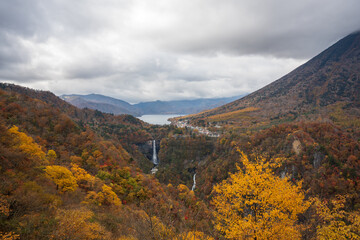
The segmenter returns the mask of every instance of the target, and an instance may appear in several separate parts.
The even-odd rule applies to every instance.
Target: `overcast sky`
[[[97,93],[114,97],[134,103],[141,101],[186,99],[233,96],[254,91],[277,79],[305,62],[346,35],[360,29],[360,1],[355,0],[177,0],[37,0],[0,0],[0,81],[9,82],[43,90],[49,90],[58,95],[76,93],[80,94]]]

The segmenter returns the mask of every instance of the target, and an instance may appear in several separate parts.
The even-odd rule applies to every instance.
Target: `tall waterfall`
[[[153,152],[152,161],[154,165],[158,165],[159,162],[157,157],[156,150],[156,142],[157,141],[153,140]]]
[[[196,172],[193,176],[193,185],[191,190],[194,191],[196,186]]]

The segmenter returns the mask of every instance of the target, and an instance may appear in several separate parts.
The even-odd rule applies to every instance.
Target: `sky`
[[[49,90],[57,95],[66,94],[83,94],[98,93],[134,103],[142,101],[192,99],[235,96],[252,92],[272,82],[291,71],[350,33],[360,30],[360,1],[356,0],[176,0],[75,0],[0,0],[0,81],[17,84],[41,90]]]

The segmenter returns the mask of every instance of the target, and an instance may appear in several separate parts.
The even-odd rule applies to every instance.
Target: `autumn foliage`
[[[317,228],[317,233],[318,239],[322,240],[331,239],[360,239],[360,212],[358,211],[350,212],[346,211],[346,202],[349,196],[343,196],[339,195],[327,203],[316,198],[313,199],[316,210],[319,216],[319,221],[320,223]]]
[[[214,192],[215,196],[212,202],[216,209],[214,214],[215,218],[215,225],[216,229],[223,233],[226,238],[231,239],[268,239],[272,238],[277,239],[300,239],[300,233],[297,224],[298,214],[302,213],[307,209],[308,205],[304,200],[304,194],[301,188],[301,184],[295,185],[289,181],[286,177],[282,179],[273,174],[272,170],[277,164],[264,161],[261,157],[253,164],[244,154],[241,161],[245,169],[238,168],[237,172],[230,175],[229,179],[214,187]]]
[[[48,166],[44,169],[48,177],[53,180],[53,181],[56,185],[57,188],[61,193],[71,191],[75,191],[78,186],[75,178],[71,172],[71,171],[64,167],[55,165],[53,166]]]
[[[0,237],[7,239],[146,239],[287,239],[359,239],[360,179],[360,152],[358,120],[351,118],[343,125],[338,125],[328,119],[311,122],[307,121],[284,123],[285,117],[274,118],[270,122],[257,122],[256,114],[261,110],[252,107],[220,116],[223,123],[222,135],[218,138],[195,134],[195,130],[188,128],[150,126],[129,115],[116,116],[86,109],[78,109],[60,100],[54,94],[8,85],[0,86],[0,115]],[[160,143],[158,172],[155,176],[148,174],[152,164],[146,157],[139,146],[155,137]],[[334,105],[334,111],[331,117],[335,122],[345,118],[342,114],[346,105]],[[233,117],[242,119],[249,125],[243,126],[230,125]],[[217,123],[202,122],[202,124],[217,130]],[[190,191],[196,172],[196,189]],[[247,118],[248,114],[255,118]]]

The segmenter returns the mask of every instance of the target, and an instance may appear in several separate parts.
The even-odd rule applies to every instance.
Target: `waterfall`
[[[196,172],[193,176],[193,185],[191,190],[194,191],[196,186]]]
[[[152,161],[154,165],[158,165],[159,161],[158,163],[158,160],[156,152],[156,142],[157,141],[153,140],[153,152]]]

